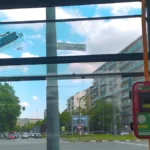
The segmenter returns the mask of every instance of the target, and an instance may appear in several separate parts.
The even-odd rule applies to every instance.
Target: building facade
[[[142,77],[137,77],[123,78],[119,76],[118,77],[102,78],[98,78],[94,79],[94,83],[92,89],[92,103],[94,104],[96,100],[104,99],[107,101],[112,101],[120,110],[121,125],[124,127],[129,125],[131,123],[132,119],[132,102],[129,96],[129,91],[130,91],[133,84],[138,81],[142,81],[145,79]],[[143,61],[124,61],[122,62],[107,62],[94,71],[94,73],[107,72],[143,72],[144,70],[144,66]],[[120,52],[121,53],[139,53],[143,52],[142,39],[142,37],[140,37],[137,39],[132,43]]]
[[[85,94],[86,106],[85,106],[87,110],[91,109],[93,104],[92,101],[92,90],[93,86],[90,87],[85,90],[86,93]]]
[[[46,118],[47,113],[47,109],[45,109],[44,112],[44,118]]]
[[[38,121],[42,121],[44,119],[36,119],[32,118],[34,119],[28,118],[18,118],[17,123],[17,125],[21,127],[30,123],[34,124],[35,123]]]
[[[84,90],[82,91],[77,93],[73,96],[70,97],[67,101],[67,108],[68,112],[72,113],[73,112],[78,108],[79,108],[79,106],[83,108],[87,107],[85,106],[85,102],[83,98],[86,94],[86,91]]]

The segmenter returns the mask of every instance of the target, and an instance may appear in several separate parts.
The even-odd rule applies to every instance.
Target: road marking
[[[143,146],[148,147],[148,145],[146,144],[133,143],[125,142],[114,142],[120,144],[125,144],[138,146]]]

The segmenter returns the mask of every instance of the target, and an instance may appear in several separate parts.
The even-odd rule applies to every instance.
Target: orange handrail
[[[142,31],[143,45],[143,52],[144,66],[144,71],[145,81],[149,81],[149,74],[148,59],[148,45],[147,40],[146,25],[146,15],[145,17],[146,13],[146,10],[145,12],[146,6],[146,0],[142,0]]]

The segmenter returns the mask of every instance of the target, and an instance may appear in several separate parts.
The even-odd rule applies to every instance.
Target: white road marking
[[[114,143],[122,144],[126,144],[130,145],[141,146],[148,147],[148,145],[146,144],[133,143],[127,142],[116,142]]]

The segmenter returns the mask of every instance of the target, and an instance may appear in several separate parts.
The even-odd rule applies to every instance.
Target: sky
[[[90,21],[70,22],[60,23],[56,23],[57,42],[74,43],[79,43],[86,44],[86,52],[77,51],[57,50],[57,56],[72,56],[79,55],[102,54],[106,54],[117,53],[141,35],[141,21],[140,17],[135,19],[124,19],[110,20]],[[46,56],[46,27],[45,23],[38,23],[34,24],[6,25],[0,25],[0,34],[3,34],[7,32],[15,32],[24,34],[22,38],[0,49],[0,58],[14,58],[37,57]],[[65,7],[56,7],[56,18],[59,19],[73,18],[86,17],[97,17],[121,15],[126,15],[141,14],[141,5],[138,1],[134,3],[110,4],[81,6]],[[27,82],[9,82],[14,88],[22,106],[26,106],[26,110],[22,112],[21,117],[36,118],[43,118],[44,114],[44,110],[46,107],[46,81],[33,81]],[[59,85],[59,111],[62,112],[66,107],[66,102],[69,97],[76,94],[78,92],[91,86],[93,81],[93,80],[78,80],[64,80],[58,81]],[[26,9],[4,10],[0,10],[0,21],[12,21],[35,20],[45,19],[45,8],[40,8],[36,9]],[[16,66],[0,67],[0,76],[14,76],[37,75],[46,75],[46,65],[40,65],[32,66]],[[58,65],[58,74],[86,73],[91,73],[101,65],[101,63],[76,63],[72,64],[66,64]],[[17,48],[21,48],[20,50]]]

